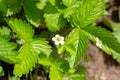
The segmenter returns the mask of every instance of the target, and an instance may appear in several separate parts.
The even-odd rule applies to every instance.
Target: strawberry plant
[[[49,73],[49,79],[52,80],[86,80],[85,76],[86,72],[85,68],[79,64],[79,61],[83,59],[86,55],[86,52],[88,48],[89,40],[99,48],[109,55],[112,55],[119,63],[120,61],[120,48],[120,44],[114,35],[109,31],[105,29],[95,25],[96,20],[103,15],[104,15],[105,11],[105,0],[6,0],[0,0],[0,6],[1,4],[0,11],[0,27],[0,60],[5,62],[9,64],[14,64],[13,75],[16,77],[21,77],[36,69],[36,67],[38,64],[43,66]]]

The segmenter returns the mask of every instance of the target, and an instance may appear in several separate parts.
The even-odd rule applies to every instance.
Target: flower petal
[[[60,35],[56,34],[55,36],[56,38],[60,37]]]
[[[100,40],[97,38],[95,38],[96,42],[98,42]]]
[[[54,37],[51,39],[54,41],[56,41],[56,38]]]
[[[64,39],[64,37],[62,35],[61,38],[62,42]]]
[[[59,45],[60,43],[57,41],[55,41],[55,45]]]
[[[64,41],[60,41],[60,43],[62,46],[65,42]]]

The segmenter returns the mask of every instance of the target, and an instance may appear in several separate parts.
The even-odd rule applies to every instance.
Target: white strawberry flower
[[[64,43],[64,37],[57,34],[56,33],[55,37],[52,38],[52,39],[55,43],[55,45],[59,45],[59,44],[63,45]]]
[[[102,42],[99,38],[95,38],[96,40],[96,46],[99,46],[97,47],[102,48]]]

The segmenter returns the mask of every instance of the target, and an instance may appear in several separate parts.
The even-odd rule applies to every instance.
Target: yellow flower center
[[[60,42],[61,41],[61,37],[58,37],[57,40],[58,41]]]
[[[97,41],[99,42],[97,43],[102,44],[102,41],[100,40]]]

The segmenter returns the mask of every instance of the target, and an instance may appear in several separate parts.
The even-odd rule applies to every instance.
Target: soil
[[[119,64],[109,55],[108,55],[102,51],[94,45],[91,45],[88,50],[87,52],[88,56],[89,54],[91,58],[90,62],[83,62],[85,63],[81,62],[81,64],[85,66],[87,70],[87,75],[86,73],[87,80],[120,80],[120,64]]]

